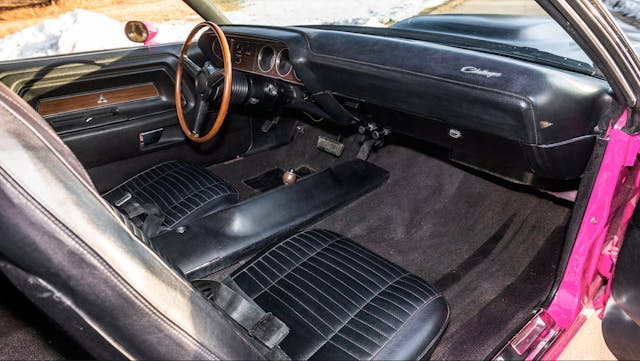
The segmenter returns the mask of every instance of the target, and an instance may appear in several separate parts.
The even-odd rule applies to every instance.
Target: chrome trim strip
[[[592,29],[612,56],[614,61],[624,76],[625,83],[628,83],[628,87],[634,90],[633,95],[636,99],[637,104],[637,96],[639,88],[632,83],[640,84],[640,78],[638,75],[638,69],[633,56],[629,53],[628,48],[625,43],[630,46],[625,36],[623,35],[618,26],[611,17],[610,13],[604,8],[599,8],[595,7],[590,3],[578,2],[577,4],[582,12],[582,16],[592,21]]]
[[[620,94],[630,106],[635,106],[637,99],[632,88],[628,83],[623,72],[619,67],[609,50],[602,42],[600,38],[601,34],[596,34],[582,16],[565,0],[548,0],[565,18],[578,33],[583,40],[588,44],[608,69],[602,73],[609,74],[614,78],[606,80],[614,82],[624,94]],[[576,5],[583,0],[572,1]],[[539,0],[541,3],[543,0]]]

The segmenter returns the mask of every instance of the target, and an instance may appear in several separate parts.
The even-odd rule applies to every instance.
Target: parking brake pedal
[[[279,115],[278,115],[273,118],[274,119],[267,120],[262,124],[261,129],[262,132],[265,133],[269,132],[271,129],[279,123],[280,117]]]
[[[317,148],[322,151],[326,152],[337,157],[339,157],[343,154],[345,146],[344,144],[336,140],[328,138],[323,136],[319,136],[317,143]]]

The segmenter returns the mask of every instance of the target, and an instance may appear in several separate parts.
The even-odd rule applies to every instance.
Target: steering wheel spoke
[[[214,73],[210,75],[210,83],[212,86],[216,86],[223,82],[225,78],[225,73],[224,69],[217,69]]]
[[[200,100],[197,102],[195,115],[193,123],[191,130],[191,134],[198,136],[201,132],[206,119],[207,114],[209,110],[211,103],[212,102],[204,100]]]
[[[195,142],[206,142],[213,138],[221,128],[227,113],[230,101],[232,80],[231,55],[225,35],[217,25],[211,22],[204,22],[195,26],[184,43],[180,55],[176,72],[176,83],[175,87],[176,109],[181,129],[187,138]],[[222,49],[224,68],[217,68],[210,62],[206,62],[201,68],[187,57],[188,50],[195,36],[201,29],[206,27],[210,28],[217,35]],[[182,104],[180,100],[182,77],[184,70],[194,77],[197,96],[195,114],[191,127],[187,123],[183,113]],[[214,123],[210,130],[201,136],[202,129],[207,122],[207,115],[214,100],[219,97],[222,93],[219,109]],[[220,90],[222,82],[222,92]]]
[[[184,69],[193,77],[195,77],[202,69],[185,54],[185,55],[182,60],[183,60],[184,64]]]

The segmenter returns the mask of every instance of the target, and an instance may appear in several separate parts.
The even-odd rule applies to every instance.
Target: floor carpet
[[[545,297],[554,278],[564,234],[564,226],[568,221],[571,208],[534,193],[502,184],[474,174],[418,150],[391,145],[372,155],[370,161],[390,171],[389,183],[313,226],[341,233],[429,281],[444,294],[452,309],[449,327],[432,357],[436,359],[479,359],[484,357],[524,319],[535,305]]]
[[[0,274],[0,286],[2,297],[0,297],[0,360],[27,360],[60,359],[87,359],[91,357],[85,352],[71,339],[16,289],[4,275]]]

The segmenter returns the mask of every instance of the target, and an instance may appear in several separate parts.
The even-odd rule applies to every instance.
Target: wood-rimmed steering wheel
[[[186,137],[192,141],[202,143],[211,140],[218,132],[222,126],[226,116],[230,102],[232,85],[232,74],[231,55],[227,40],[221,28],[212,22],[206,21],[196,25],[190,33],[182,47],[176,71],[175,98],[176,108],[180,126]],[[208,61],[203,67],[199,67],[188,58],[188,50],[196,34],[205,27],[210,28],[216,35],[221,46],[224,66],[222,69],[217,69]],[[197,74],[195,78],[196,100],[196,109],[194,123],[189,126],[183,114],[181,90],[182,78],[185,62]],[[213,101],[219,94],[219,83],[223,81],[222,97],[218,113],[214,123],[210,130],[201,136],[202,128],[206,122],[206,116]]]

